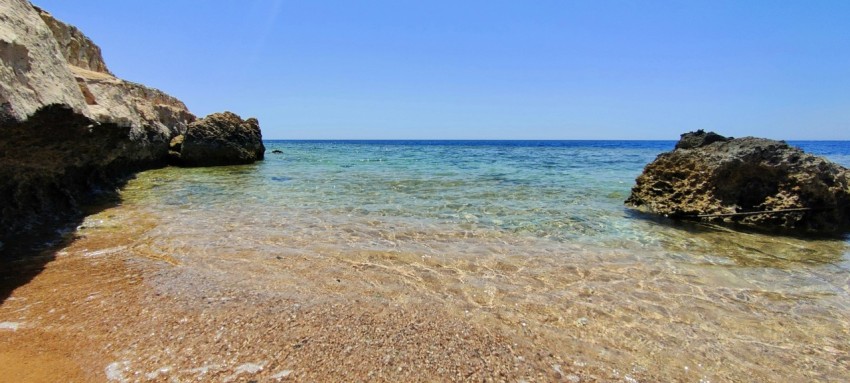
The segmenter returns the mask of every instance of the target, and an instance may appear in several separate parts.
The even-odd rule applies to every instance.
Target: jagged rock
[[[127,138],[130,128],[96,122],[65,105],[55,104],[42,108],[25,121],[0,125],[0,202],[0,240],[11,239],[13,234],[24,231],[31,231],[51,220],[57,220],[75,214],[79,205],[95,195],[114,192],[114,187],[130,172],[155,165],[152,158],[147,163],[138,159],[133,151],[138,150]]]
[[[64,23],[56,19],[48,12],[38,7],[34,6],[33,7],[51,31],[60,49],[68,64],[91,71],[103,73],[111,75],[102,57],[101,50],[93,41],[86,36],[77,28]]]
[[[676,149],[688,149],[700,147],[719,141],[723,142],[731,140],[733,138],[728,138],[712,132],[706,132],[701,129],[693,132],[682,134],[680,139],[675,146]]]
[[[173,139],[185,133],[195,118],[182,102],[156,89],[116,78],[108,70],[98,47],[77,29],[58,20],[24,0],[0,0],[0,240],[4,241],[39,227],[51,226],[50,221],[79,214],[78,205],[93,195],[114,193],[114,186],[133,172],[167,164],[170,158],[181,158],[184,147]],[[220,126],[217,118],[211,118],[187,136],[190,143],[185,162],[192,165],[242,163],[262,158],[263,150],[258,123],[254,118],[244,121],[226,116]]]
[[[808,154],[783,142],[753,137],[730,139],[712,133],[697,132],[683,135],[675,150],[660,155],[644,169],[626,202],[628,206],[656,214],[718,222],[740,224],[766,229],[779,228],[798,232],[837,233],[847,231],[850,226],[850,171],[825,159]]]
[[[109,75],[71,66],[72,71],[86,99],[91,116],[99,122],[112,123],[132,127],[131,134],[138,136],[146,128],[150,130],[156,130],[160,134],[170,137],[181,134],[185,131],[189,123],[197,119],[187,108],[183,102],[159,90],[116,78]]]
[[[58,20],[42,9],[34,7],[40,17],[49,28],[80,89],[91,116],[99,122],[132,126],[131,134],[138,137],[146,130],[155,130],[160,135],[172,136],[184,133],[187,125],[196,119],[181,101],[159,90],[114,77],[107,68],[99,47],[75,27]]]
[[[157,156],[165,158],[170,138],[184,132],[188,124],[196,119],[180,101],[158,90],[116,78],[110,74],[102,58],[99,48],[76,28],[54,18],[48,13],[35,7],[23,0],[12,0],[0,3],[0,93],[0,123],[23,121],[40,108],[53,104],[69,105],[74,111],[100,122],[132,127],[127,137],[143,150],[134,156],[146,159]]]
[[[182,145],[185,138],[184,134],[180,134],[172,138],[169,145],[169,150],[168,154],[170,163],[179,163],[181,151],[182,151]]]
[[[109,74],[96,46],[78,30],[40,12],[25,0],[0,1],[0,202],[0,240],[5,240],[57,219],[77,214],[80,202],[104,191],[109,192],[125,177],[135,171],[166,165],[170,138],[184,130],[195,118],[180,101],[154,89],[118,79]],[[69,61],[99,71],[93,71],[70,65]]]
[[[184,136],[178,164],[184,166],[209,166],[243,164],[247,164],[263,159],[265,150],[258,121],[254,118],[243,120],[236,114],[229,112],[212,114],[189,125]]]
[[[84,115],[89,113],[84,98],[51,31],[27,0],[7,0],[0,3],[0,122],[8,123],[24,120],[41,108],[50,104],[63,104]]]

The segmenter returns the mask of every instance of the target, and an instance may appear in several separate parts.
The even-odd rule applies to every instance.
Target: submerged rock
[[[246,164],[264,159],[265,148],[262,142],[262,137],[258,121],[254,117],[244,120],[236,114],[229,112],[212,114],[189,125],[184,136],[177,161],[180,166],[208,166]]]
[[[648,212],[678,218],[688,218],[715,222],[739,224],[765,229],[786,229],[797,232],[820,233],[826,234],[847,232],[850,227],[850,171],[823,158],[808,154],[781,141],[750,137],[731,139],[709,132],[684,133],[675,150],[660,155],[648,165],[637,179],[626,205]]]

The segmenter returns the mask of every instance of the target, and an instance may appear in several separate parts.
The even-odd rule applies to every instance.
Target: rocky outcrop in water
[[[264,158],[265,147],[262,142],[262,137],[258,121],[252,117],[246,120],[231,112],[212,114],[189,125],[184,135],[176,137],[172,146],[172,155],[178,164],[185,166],[210,166],[240,164],[248,164]]]
[[[185,133],[196,118],[181,101],[158,90],[117,78],[111,74],[102,58],[99,47],[77,29],[58,20],[24,0],[0,1],[0,166],[0,243],[20,233],[77,213],[79,205],[97,194],[112,193],[122,179],[136,171],[168,164],[170,142],[174,137]],[[231,149],[226,146],[220,156],[231,158]],[[260,135],[256,120],[250,120],[256,136]],[[245,150],[256,151],[256,144],[249,143]],[[214,157],[214,149],[209,149],[207,155]]]
[[[675,150],[659,155],[638,177],[626,204],[637,209],[666,216],[745,225],[765,229],[781,229],[804,233],[838,233],[847,231],[850,226],[850,171],[825,159],[804,152],[781,141],[750,137],[734,139],[699,131],[683,134]]]

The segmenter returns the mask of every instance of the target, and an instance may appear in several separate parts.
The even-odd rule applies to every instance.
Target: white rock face
[[[0,5],[0,122],[4,114],[17,120],[24,120],[42,106],[55,103],[66,104],[76,111],[99,122],[106,122],[131,127],[131,141],[153,139],[164,146],[175,135],[184,133],[188,124],[196,119],[181,101],[158,90],[114,77],[108,70],[102,58],[100,48],[75,27],[58,20],[45,11],[34,7],[27,0],[1,0]]]
[[[68,105],[77,112],[88,115],[88,111],[84,98],[52,33],[27,0],[3,0],[0,4],[0,120],[10,117],[22,121],[44,105],[59,103]]]
[[[41,18],[52,32],[55,39],[60,47],[60,51],[64,56],[67,62],[71,65],[92,71],[110,74],[102,57],[101,49],[90,39],[75,27],[64,23],[56,19],[48,12],[37,7],[34,7]]]
[[[143,128],[151,129],[169,138],[185,132],[187,125],[195,120],[195,116],[190,113],[183,102],[159,90],[116,78],[108,74],[91,71],[79,67],[71,66],[72,71],[85,97],[90,112],[93,118],[100,122],[109,122],[132,127],[131,134],[147,134]]]

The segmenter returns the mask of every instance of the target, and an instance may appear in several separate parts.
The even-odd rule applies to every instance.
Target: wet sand
[[[0,306],[0,381],[18,382],[299,381],[446,381],[567,382],[738,381],[749,376],[755,381],[835,380],[850,370],[848,327],[836,318],[846,307],[822,311],[815,291],[811,297],[793,297],[756,290],[700,287],[686,268],[667,276],[652,267],[636,264],[626,255],[605,254],[595,258],[583,253],[573,262],[565,255],[556,262],[542,257],[496,256],[470,263],[467,257],[432,259],[415,252],[334,251],[318,248],[302,254],[211,253],[179,257],[156,251],[144,234],[156,226],[142,216],[133,215],[134,226],[84,228],[73,242],[51,252],[56,258],[28,283],[19,286]]]
[[[590,370],[576,371],[562,355],[461,317],[429,302],[395,304],[373,297],[353,300],[344,295],[327,297],[323,292],[291,299],[225,288],[212,291],[201,288],[173,294],[164,293],[152,283],[176,276],[178,266],[160,259],[141,259],[116,252],[90,256],[91,241],[82,239],[59,251],[57,258],[29,283],[20,287],[0,306],[0,322],[17,325],[17,329],[0,329],[0,380],[13,382],[194,381],[450,381],[594,381],[601,377]]]
[[[154,382],[394,381],[618,382],[843,381],[850,375],[850,257],[846,241],[774,237],[712,228],[659,224],[624,215],[618,204],[572,216],[557,210],[548,215],[531,205],[506,216],[519,221],[516,228],[472,222],[489,217],[486,211],[471,213],[473,202],[446,206],[454,221],[413,214],[432,213],[447,197],[429,197],[427,190],[397,205],[392,196],[380,207],[363,203],[389,188],[360,185],[336,196],[317,196],[310,181],[295,195],[264,171],[276,170],[271,162],[267,168],[163,169],[141,173],[122,190],[120,203],[94,210],[71,235],[74,240],[23,261],[0,265],[0,346],[0,381]],[[352,182],[362,177],[338,179],[319,174],[319,180]],[[461,202],[467,197],[468,187],[455,187]],[[561,215],[563,220],[522,221]],[[364,199],[351,202],[352,189]],[[303,176],[313,175],[314,167],[306,167]],[[505,207],[490,201],[480,206]],[[522,187],[516,195],[536,190]]]

